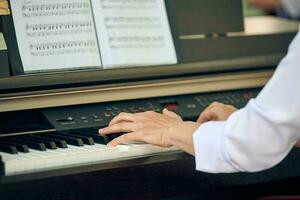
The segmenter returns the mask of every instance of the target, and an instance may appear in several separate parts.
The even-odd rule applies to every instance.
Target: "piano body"
[[[232,104],[239,108],[245,106],[250,98],[254,98],[269,79],[281,58],[285,55],[289,44],[298,29],[298,23],[270,17],[253,17],[243,20],[240,0],[234,0],[231,7],[225,0],[203,1],[191,0],[187,2],[175,0],[166,2],[169,18],[178,58],[178,64],[155,67],[147,67],[107,70],[93,70],[25,75],[16,73],[20,68],[20,55],[14,50],[17,45],[11,16],[2,16],[2,28],[6,45],[0,45],[0,55],[9,59],[10,64],[0,79],[0,141],[1,171],[0,199],[9,199],[156,199],[194,193],[201,191],[213,191],[217,188],[247,187],[258,189],[264,183],[300,176],[299,150],[293,150],[289,156],[275,168],[258,173],[245,173],[212,175],[195,171],[194,159],[175,147],[163,148],[147,144],[135,143],[112,147],[105,145],[119,134],[105,137],[97,136],[98,129],[106,126],[112,118],[122,112],[139,112],[150,111],[161,112],[163,108],[167,108],[181,115],[184,120],[195,120],[204,108],[214,101]],[[268,190],[256,194],[253,191],[252,195],[268,194]]]

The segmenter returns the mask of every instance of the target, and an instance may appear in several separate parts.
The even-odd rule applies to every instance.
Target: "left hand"
[[[110,122],[108,127],[98,131],[101,135],[105,135],[115,133],[125,132],[128,134],[124,134],[117,138],[111,141],[108,145],[114,146],[132,141],[141,141],[152,144],[164,147],[168,147],[172,146],[168,140],[170,129],[183,121],[180,116],[176,114],[165,109],[162,114],[157,113],[152,111],[148,111],[143,113],[138,113],[134,114],[128,113],[121,113],[117,116]]]
[[[232,113],[237,112],[235,111],[239,110],[231,105],[229,105],[217,102],[214,102],[208,106],[200,115],[197,121],[199,123],[204,123],[210,121],[226,121]]]

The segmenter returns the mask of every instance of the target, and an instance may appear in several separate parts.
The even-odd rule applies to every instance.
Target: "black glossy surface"
[[[40,151],[46,151],[46,146],[43,142],[37,141],[33,141],[26,137],[21,138],[17,137],[13,137],[15,138],[8,139],[6,140],[18,143],[20,145],[27,145],[29,148]]]
[[[0,151],[7,153],[13,154],[17,154],[18,152],[17,148],[14,146],[7,144],[4,143],[0,143]]]
[[[293,161],[296,156],[299,156],[299,152],[293,152],[296,154],[291,155],[275,168],[258,173],[213,174],[208,174],[195,171],[194,159],[185,159],[160,163],[137,166],[130,166],[102,171],[98,170],[83,173],[22,182],[6,184],[1,185],[0,190],[0,198],[3,199],[66,199],[64,200],[95,199],[159,199],[175,197],[185,197],[188,199],[212,199],[210,197],[219,197],[215,199],[255,199],[258,197],[268,195],[299,194],[298,187],[300,183],[296,170],[300,165]],[[289,166],[296,166],[289,171]]]
[[[241,0],[231,0],[230,3],[226,0],[211,0],[207,1],[191,0],[187,1],[177,0],[166,0],[168,6],[169,4],[169,13],[172,24],[176,24],[176,30],[179,35],[193,35],[206,34],[217,33],[238,32],[242,32],[244,29],[242,2]]]
[[[3,140],[0,141],[0,144],[3,144],[16,147],[17,151],[25,153],[28,153],[29,151],[29,149],[27,145],[20,144],[12,141],[7,141],[3,139]]]
[[[68,136],[57,133],[58,134],[51,134],[47,135],[47,137],[54,138],[54,139],[58,139],[65,140],[67,143],[68,144],[76,146],[84,146],[84,145],[83,141],[79,138],[74,137],[70,136]]]

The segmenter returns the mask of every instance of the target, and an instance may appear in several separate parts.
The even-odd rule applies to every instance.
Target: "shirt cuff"
[[[211,173],[229,173],[242,171],[232,163],[229,158],[228,153],[226,150],[225,143],[224,139],[225,139],[224,135],[226,122],[224,121],[217,121],[219,122],[211,121],[213,122],[208,122],[201,125],[196,131],[193,136],[193,140],[194,144],[195,154],[196,170]]]

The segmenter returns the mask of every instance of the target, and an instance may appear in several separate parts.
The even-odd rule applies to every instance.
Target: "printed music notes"
[[[142,66],[147,65],[170,64],[178,63],[171,33],[164,1],[160,0],[92,0],[92,2],[99,42],[102,55],[102,59],[104,68],[120,67],[125,66]]]
[[[18,45],[22,61],[23,67],[25,72],[36,72],[48,70],[59,70],[96,67],[106,69],[120,67],[143,66],[169,64],[175,64],[177,59],[164,1],[160,0],[46,0],[12,0],[11,4]]]
[[[90,21],[79,21],[77,22],[58,23],[38,24],[26,25],[26,32],[29,37],[38,36],[49,36],[65,34],[72,34],[89,33],[93,33],[94,29],[94,24]]]
[[[32,17],[51,16],[58,16],[69,15],[76,14],[74,15],[86,14],[90,14],[90,9],[91,9],[89,1],[82,1],[78,2],[72,1],[61,1],[58,3],[54,3],[48,4],[50,3],[44,4],[32,4],[26,5],[25,3],[22,7],[22,12],[24,17]]]
[[[82,68],[101,67],[101,62],[91,7],[89,0],[38,0],[12,0],[11,4],[19,49],[23,66],[25,72],[35,72],[51,70],[60,70]]]
[[[33,56],[44,56],[61,55],[65,54],[82,53],[90,53],[95,52],[95,48],[96,44],[95,41],[91,40],[87,40],[85,41],[75,41],[61,42],[43,43],[39,43],[32,45],[30,45],[30,49]]]

